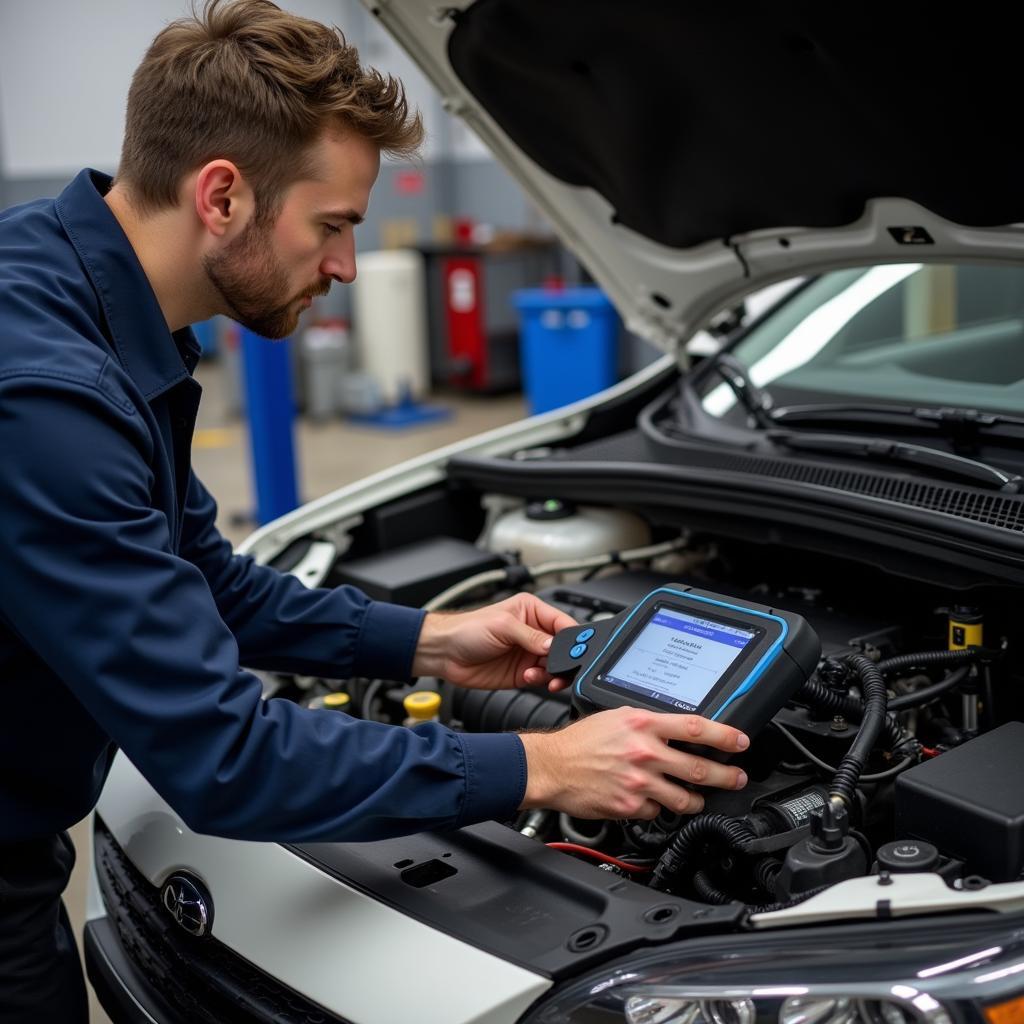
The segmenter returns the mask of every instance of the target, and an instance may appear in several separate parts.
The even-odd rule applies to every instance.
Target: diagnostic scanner
[[[670,584],[653,591],[632,608],[608,619],[559,631],[548,655],[548,671],[553,675],[573,680],[572,700],[579,713],[628,706],[666,712],[697,714],[738,728],[751,736],[758,732],[813,673],[820,657],[820,640],[802,616],[781,610],[710,593],[682,584]]]

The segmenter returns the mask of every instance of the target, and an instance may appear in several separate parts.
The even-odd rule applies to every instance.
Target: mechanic
[[[583,817],[653,817],[662,805],[680,813],[699,810],[703,800],[680,783],[740,787],[741,771],[667,746],[680,738],[731,752],[747,746],[737,730],[692,716],[606,710],[552,734],[459,735],[432,723],[409,730],[261,698],[260,680],[240,667],[340,678],[438,676],[465,687],[561,686],[544,667],[551,636],[574,621],[526,593],[472,613],[438,615],[371,601],[356,589],[315,590],[233,552],[215,528],[215,502],[190,469],[190,445],[201,389],[192,376],[200,351],[188,325],[222,312],[269,339],[289,336],[311,298],[355,277],[353,230],[365,215],[381,152],[408,156],[419,144],[423,130],[398,81],[363,67],[339,32],[281,11],[267,0],[214,0],[201,14],[173,23],[157,36],[130,85],[122,160],[115,180],[84,169],[56,199],[32,202],[0,214],[0,441],[4,477],[0,492],[0,640],[4,709],[0,725],[0,1022],[86,1021],[82,971],[61,896],[75,855],[65,830],[92,810],[117,748],[122,749],[189,827],[200,832],[259,841],[367,840],[514,816],[519,809],[549,807]]]

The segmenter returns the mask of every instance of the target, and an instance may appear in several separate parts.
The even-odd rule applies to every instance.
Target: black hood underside
[[[628,3],[603,0],[481,0],[459,15],[448,46],[451,63],[467,88],[520,148],[544,170],[567,184],[594,189],[608,201],[618,222],[658,243],[681,249],[762,229],[839,227],[859,220],[869,199],[902,196],[961,226],[988,227],[1024,222],[1024,197],[1018,157],[1022,10],[1010,7],[908,3],[684,3],[661,0]]]

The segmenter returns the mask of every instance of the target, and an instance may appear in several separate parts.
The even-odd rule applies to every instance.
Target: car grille
[[[277,982],[210,936],[195,939],[180,929],[160,903],[159,891],[133,866],[98,818],[94,835],[94,859],[107,915],[131,964],[169,1008],[193,1024],[349,1024]]]

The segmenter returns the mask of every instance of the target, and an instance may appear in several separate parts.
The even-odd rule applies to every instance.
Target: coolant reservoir
[[[494,523],[487,540],[487,548],[494,553],[517,553],[522,563],[531,566],[553,561],[567,561],[645,546],[651,542],[650,531],[645,521],[632,513],[620,510],[586,506],[577,506],[555,499],[530,503],[522,508],[503,513]]]

